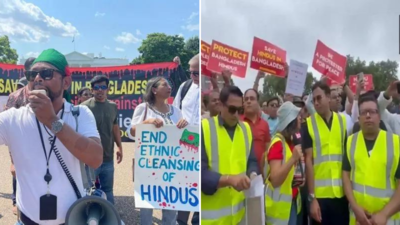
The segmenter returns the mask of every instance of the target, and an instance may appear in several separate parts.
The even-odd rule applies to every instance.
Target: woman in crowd
[[[297,225],[297,216],[301,210],[299,206],[301,199],[299,193],[299,187],[304,184],[304,172],[300,162],[302,158],[302,151],[300,145],[295,145],[293,141],[293,136],[300,130],[301,118],[300,113],[301,109],[297,107],[288,101],[281,105],[278,111],[278,117],[279,121],[276,129],[277,133],[273,138],[267,153],[265,173],[267,189],[265,199],[266,221],[268,225],[282,224]]]
[[[180,110],[172,105],[166,104],[166,100],[171,96],[171,87],[166,79],[162,77],[154,77],[148,81],[145,94],[143,95],[144,102],[137,106],[132,117],[130,133],[130,137],[134,140],[137,125],[142,124],[152,124],[156,127],[159,128],[165,125],[175,124],[179,129],[186,127],[189,123],[184,119],[182,118],[182,114]],[[177,211],[169,210],[162,210],[162,225],[176,225],[176,221]],[[141,220],[140,225],[152,225],[152,219],[153,209],[148,209],[142,208],[140,210]]]
[[[92,95],[90,89],[88,87],[84,87],[80,89],[77,94],[78,94],[78,105],[92,97]]]

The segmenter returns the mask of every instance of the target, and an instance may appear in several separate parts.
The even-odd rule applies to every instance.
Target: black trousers
[[[349,223],[349,205],[347,200],[346,197],[342,197],[344,198],[322,199],[317,199],[318,202],[321,210],[322,221],[321,225],[348,225]],[[318,225],[320,224],[314,221],[311,223],[314,225]]]
[[[179,225],[186,225],[188,224],[188,220],[189,218],[190,212],[184,211],[178,211],[177,221]],[[197,212],[196,211],[193,215],[191,223],[193,225],[199,225],[199,213]]]

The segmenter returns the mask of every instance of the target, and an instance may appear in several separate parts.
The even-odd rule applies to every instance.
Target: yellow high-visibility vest
[[[394,193],[397,186],[395,175],[399,163],[400,151],[399,141],[400,136],[381,130],[369,157],[362,132],[358,132],[350,136],[347,143],[346,153],[351,166],[350,179],[352,182],[353,194],[358,205],[365,209],[369,213],[373,214],[382,210],[389,201]],[[397,213],[390,218],[389,224],[400,224],[400,213]],[[350,224],[356,224],[355,214],[350,209]]]
[[[281,186],[275,189],[267,178],[265,181],[265,202],[266,224],[269,225],[287,225],[289,221],[292,204],[293,200],[292,193],[292,181],[293,181],[295,169],[293,165],[285,180]],[[290,148],[281,134],[277,133],[272,140],[270,147],[277,142],[282,142],[283,146],[283,155],[282,164],[286,163],[290,159],[292,155]],[[300,213],[301,209],[301,197],[299,193],[296,200],[297,208],[297,213]],[[264,168],[266,172],[266,177],[269,177],[270,170],[268,166],[268,162],[266,160]],[[264,159],[267,160],[267,157]]]
[[[229,175],[246,174],[247,168],[247,163],[251,148],[252,138],[251,128],[247,123],[239,121],[235,129],[234,137],[232,141],[227,131],[223,126],[219,124],[218,116],[202,120],[202,126],[204,138],[205,149],[208,159],[208,165],[209,169],[218,173],[225,175]],[[215,194],[211,195],[206,195],[202,192],[201,199],[201,225],[235,225],[244,223],[245,207],[245,196],[243,192],[239,192],[230,187],[224,187],[217,190]]]
[[[332,112],[332,125],[330,130],[321,116],[317,113],[315,113],[307,119],[307,124],[309,133],[313,142],[313,153],[314,185],[314,193],[317,198],[340,198],[344,196],[342,181],[342,158],[344,151],[344,143],[346,130],[346,120],[342,115]]]

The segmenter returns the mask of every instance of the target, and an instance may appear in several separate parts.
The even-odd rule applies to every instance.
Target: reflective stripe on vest
[[[350,159],[352,167],[351,176],[353,179],[352,186],[353,184],[353,190],[358,192],[379,198],[391,198],[394,192],[391,187],[390,179],[388,176],[386,179],[386,189],[381,189],[356,183],[355,181],[355,173],[356,169],[355,162],[355,157],[356,145],[359,133],[360,132],[356,132],[353,136],[350,149]],[[388,150],[386,156],[386,174],[390,176],[394,155],[394,149],[393,134],[386,132],[386,141]]]
[[[290,210],[293,204],[297,204],[293,202],[292,189],[292,185],[291,187],[294,171],[292,167],[289,173],[282,185],[276,188],[272,188],[270,183],[267,179],[265,182],[267,184],[264,192],[265,196],[265,205],[266,221],[268,225],[287,225],[290,219],[291,214]],[[282,142],[282,166],[288,161],[290,149],[289,150],[284,137],[279,133],[277,133],[272,140],[271,146],[278,142]],[[301,206],[297,209],[301,210]],[[265,168],[268,170],[268,167]],[[268,162],[265,163],[268,164]]]
[[[273,201],[276,202],[286,202],[291,203],[293,199],[293,197],[290,193],[290,195],[280,193],[280,187],[273,189],[267,188],[265,190],[265,195],[266,195],[270,196]],[[282,164],[283,166],[286,162],[286,156],[287,158],[286,151],[287,151],[286,147],[286,143],[284,138],[283,138],[278,132],[272,140],[273,140],[278,137],[281,142],[283,147],[282,155],[283,153]],[[267,170],[267,167],[268,166],[265,166],[265,170]],[[265,174],[267,174],[267,171],[266,172]],[[267,162],[266,165],[268,164]]]
[[[314,131],[315,139],[315,147],[316,157],[313,159],[314,165],[320,164],[326,162],[342,162],[343,146],[342,147],[342,154],[338,155],[333,155],[331,154],[322,156],[322,146],[317,124],[316,119],[316,115],[312,115],[311,118],[312,127]],[[342,186],[342,179],[325,179],[321,180],[315,180],[315,188],[333,186]],[[337,115],[339,122],[341,134],[341,143],[343,143],[345,137],[343,136],[345,135],[344,130],[343,119],[341,115],[337,113]],[[333,122],[333,117],[332,119],[332,124]]]
[[[316,165],[325,162],[332,162],[337,161],[342,162],[342,155],[328,155],[322,156],[322,148],[320,136],[316,120],[316,115],[312,115],[311,118],[312,127],[314,131],[315,138],[315,142],[316,156],[313,160],[314,160],[314,165]],[[341,133],[341,143],[343,143],[345,137],[344,136],[344,130],[343,119],[341,115],[337,113],[337,116],[339,121]],[[342,152],[344,152],[343,147],[342,148]]]
[[[219,164],[218,143],[218,138],[216,126],[214,118],[210,118],[208,119],[210,128],[211,146],[212,162],[211,161],[212,170],[218,173],[219,173]],[[247,162],[250,152],[250,145],[248,137],[248,133],[245,125],[243,122],[239,121],[238,123],[241,128],[242,129],[245,140],[246,152],[246,160]]]
[[[219,151],[225,151],[219,148],[219,144],[218,133],[220,128],[218,123],[218,119],[214,117],[207,119],[209,127],[209,144],[210,148],[208,152],[211,156],[210,169],[215,172],[220,173],[220,160],[224,160],[229,161],[229,159],[221,159],[219,156]],[[230,206],[224,206],[223,208],[215,209],[201,209],[201,219],[205,224],[209,223],[213,224],[212,220],[213,221],[217,221],[221,218],[229,216],[233,217],[245,208],[246,202],[245,198],[238,203],[233,203],[236,205]],[[250,144],[251,144],[249,135],[252,135],[248,131],[245,123],[238,121],[238,127],[235,128],[235,136],[236,136],[236,132],[241,132],[237,130],[239,126],[244,137],[244,144],[246,149],[245,151],[246,155],[245,157],[247,163],[250,153]],[[238,155],[235,157],[244,157]],[[233,145],[233,139],[231,139],[232,143]],[[229,191],[228,189],[223,191]],[[238,193],[240,195],[244,195],[239,193]]]
[[[239,211],[245,207],[245,201],[243,201],[238,204],[231,207],[227,207],[217,210],[201,210],[201,218],[207,220],[216,220],[222,217],[233,215],[237,214]]]
[[[267,224],[280,225],[288,225],[288,221],[287,220],[283,220],[275,218],[266,217],[266,220]]]

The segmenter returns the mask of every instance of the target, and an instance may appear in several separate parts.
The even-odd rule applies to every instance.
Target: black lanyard
[[[52,177],[49,171],[49,161],[52,153],[54,149],[55,143],[57,138],[54,134],[54,138],[51,142],[51,146],[50,151],[48,156],[47,157],[47,152],[45,146],[43,137],[40,125],[38,119],[36,118],[38,128],[40,135],[42,145],[44,153],[46,160],[46,164],[47,168],[46,173],[44,177],[44,179],[48,186],[49,186],[49,184],[52,179]],[[64,112],[64,105],[63,103],[61,115],[61,119],[63,118]]]

